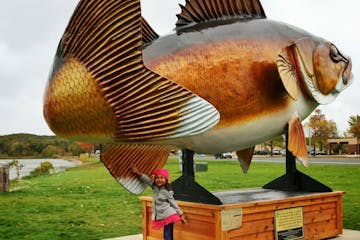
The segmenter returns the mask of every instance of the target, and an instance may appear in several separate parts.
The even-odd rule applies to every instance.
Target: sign
[[[304,237],[304,227],[303,208],[301,207],[296,207],[298,208],[293,208],[278,210],[275,211],[275,239],[278,240],[287,240],[300,239]]]
[[[234,209],[222,210],[221,213],[221,227],[222,231],[226,231],[238,228],[240,228],[242,224],[242,208],[237,208],[239,209]]]

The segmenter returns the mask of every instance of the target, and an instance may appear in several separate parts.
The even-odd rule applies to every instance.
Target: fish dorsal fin
[[[96,88],[102,95],[106,103],[110,107],[115,119],[113,138],[114,142],[170,139],[180,137],[186,137],[204,132],[217,124],[220,118],[219,112],[208,102],[175,82],[156,73],[147,68],[143,63],[142,52],[143,45],[157,37],[155,33],[141,16],[140,0],[81,0],[76,8],[61,40],[56,54],[52,76],[56,75],[57,71],[62,68],[69,69],[66,78],[83,78],[71,63],[74,62],[84,70],[90,80],[95,82]],[[77,110],[82,107],[77,105]],[[86,85],[83,91],[87,91]]]
[[[298,117],[294,117],[288,121],[288,149],[304,166],[308,166],[308,157],[306,143],[305,136],[301,122],[299,118]]]
[[[143,45],[145,45],[145,46],[155,40],[159,38],[159,36],[147,22],[142,16],[141,21],[142,37]]]
[[[238,159],[238,160],[243,171],[245,173],[247,172],[252,160],[252,158],[255,146],[252,147],[247,149],[241,150],[236,152]]]
[[[171,151],[171,147],[163,145],[128,144],[105,144],[101,152],[101,159],[111,174],[125,189],[134,194],[139,194],[145,190],[146,185],[140,181],[138,177],[131,172],[130,167],[134,165],[138,168],[140,172],[150,175],[155,170],[163,167]]]
[[[177,15],[178,20],[175,27],[179,28],[197,23],[215,20],[237,18],[245,19],[258,18],[266,18],[266,16],[259,0],[186,0],[186,6],[180,5],[181,9],[181,13]]]

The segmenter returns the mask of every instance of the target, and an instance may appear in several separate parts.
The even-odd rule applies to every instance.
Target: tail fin
[[[107,117],[101,121],[111,118],[111,122],[105,126],[110,133],[105,134],[116,141],[161,140],[187,136],[201,133],[214,126],[220,119],[218,111],[208,102],[176,83],[157,74],[146,68],[142,59],[142,46],[149,43],[158,37],[141,16],[140,0],[82,0],[78,5],[60,42],[49,81],[49,85],[58,90],[47,94],[46,108],[57,109],[60,101],[64,106],[58,114],[48,114],[47,121],[57,129],[65,128],[66,124],[57,127],[60,118],[64,120],[64,116],[70,116],[68,124],[74,124],[80,120],[78,132],[69,131],[65,134],[75,139],[84,139],[84,133],[90,131],[85,127],[94,124],[94,119],[86,114],[82,114],[82,109],[89,106],[86,96],[100,92],[103,102],[104,109],[95,111],[96,115],[106,111]],[[71,94],[73,89],[78,89],[76,101],[69,103],[68,98]],[[65,72],[64,76],[59,77],[57,72]]]

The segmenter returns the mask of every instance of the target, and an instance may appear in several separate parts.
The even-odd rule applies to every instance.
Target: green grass
[[[103,165],[96,160],[78,167],[74,168],[62,173],[23,180],[18,183],[11,183],[11,192],[0,194],[0,239],[101,239],[141,233],[141,203],[138,197],[127,192],[114,180]],[[267,163],[253,163],[248,173],[243,175],[238,163],[234,161],[208,161],[208,171],[196,173],[196,181],[210,191],[237,189],[259,187],[283,174],[285,166],[281,164]],[[360,168],[355,166],[333,166],[313,165],[308,168],[297,167],[303,172],[336,190],[347,191],[343,199],[344,217],[344,228],[360,230],[360,191],[358,187],[360,183]],[[170,170],[170,176],[173,181],[180,175],[178,162],[174,159],[170,159],[165,167]],[[146,190],[143,195],[151,195],[151,190]]]

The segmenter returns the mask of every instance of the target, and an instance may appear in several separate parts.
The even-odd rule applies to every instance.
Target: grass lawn
[[[138,197],[127,192],[115,181],[104,166],[97,160],[93,160],[78,167],[49,176],[44,176],[22,180],[18,183],[11,183],[11,192],[0,194],[0,239],[101,239],[141,233],[141,203]],[[284,164],[268,163],[253,163],[248,173],[243,175],[238,163],[234,161],[208,161],[208,171],[196,173],[196,181],[210,191],[260,187],[266,183],[283,174],[285,170]],[[334,166],[312,165],[308,168],[298,167],[298,169],[335,190],[347,191],[343,199],[344,217],[344,228],[360,230],[360,191],[358,187],[360,183],[360,168],[356,166]],[[169,159],[165,167],[170,170],[170,176],[173,181],[180,175],[177,159]],[[151,195],[151,190],[146,190],[143,195]]]

